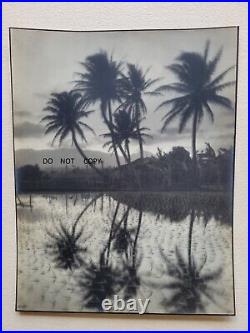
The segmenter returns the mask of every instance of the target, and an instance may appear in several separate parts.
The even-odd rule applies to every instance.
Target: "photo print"
[[[238,27],[199,29],[77,32],[10,28],[14,145],[17,229],[17,286],[16,311],[82,312],[234,315],[233,242],[233,196],[238,34]]]

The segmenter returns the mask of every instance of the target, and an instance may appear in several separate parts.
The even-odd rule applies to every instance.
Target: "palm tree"
[[[216,69],[222,54],[222,50],[219,51],[214,58],[208,61],[209,45],[208,41],[205,48],[204,54],[189,52],[182,52],[175,63],[167,67],[178,78],[178,82],[162,86],[157,92],[168,91],[178,92],[179,96],[165,101],[160,104],[157,109],[164,107],[169,107],[169,110],[163,118],[164,122],[161,131],[164,132],[169,124],[178,117],[180,118],[179,130],[180,134],[184,129],[189,121],[192,120],[192,152],[194,171],[194,176],[197,175],[196,139],[198,125],[201,123],[205,112],[213,123],[214,115],[211,105],[223,106],[227,109],[232,109],[232,104],[230,99],[220,94],[224,89],[235,84],[235,81],[223,82],[224,79],[228,72],[234,68],[233,65],[215,77]]]
[[[82,266],[84,262],[82,255],[87,251],[87,247],[83,247],[79,244],[86,242],[87,238],[83,241],[79,239],[82,237],[83,231],[83,227],[77,232],[75,228],[72,228],[60,223],[58,228],[55,228],[55,231],[51,232],[52,231],[47,230],[47,236],[49,237],[49,241],[46,244],[46,249],[51,257],[57,268],[73,270]]]
[[[83,268],[83,273],[79,276],[78,281],[78,285],[82,294],[83,298],[83,303],[84,307],[91,308],[95,308],[99,311],[103,311],[102,302],[104,299],[113,297],[119,291],[121,287],[119,282],[121,273],[118,269],[113,267],[111,264],[107,263],[104,257],[104,252],[101,252],[99,258],[99,262],[95,263],[91,262],[84,265]]]
[[[215,287],[211,285],[212,281],[215,285],[219,286],[218,282],[221,277],[223,270],[221,267],[211,270],[205,269],[206,266],[207,256],[205,256],[203,262],[199,266],[194,260],[191,268],[177,248],[176,249],[176,263],[172,263],[164,253],[160,249],[161,256],[165,263],[168,277],[167,281],[160,282],[156,286],[162,290],[167,289],[171,292],[171,296],[166,298],[162,301],[162,305],[167,308],[172,307],[179,313],[195,313],[199,312],[204,313],[206,312],[205,304],[204,300],[208,300],[217,306],[221,307],[217,298],[221,293],[219,287]],[[170,276],[171,280],[169,281]]]
[[[94,133],[93,129],[86,123],[82,121],[83,118],[87,118],[93,111],[86,111],[86,104],[84,104],[79,93],[72,91],[67,92],[65,91],[60,93],[52,93],[47,105],[43,110],[50,113],[40,120],[46,122],[46,129],[45,134],[56,132],[55,133],[52,143],[53,144],[57,138],[60,145],[66,137],[71,136],[73,142],[75,146],[82,158],[87,159],[87,157],[79,145],[77,138],[78,135],[82,141],[88,142],[85,136],[84,129]],[[91,168],[98,174],[103,177],[103,173],[97,168],[92,164],[90,164]]]
[[[75,89],[83,94],[83,100],[87,105],[97,103],[95,102],[100,102],[100,106],[102,117],[110,132],[113,143],[115,139],[113,131],[112,103],[119,102],[120,100],[120,89],[121,67],[121,63],[114,61],[112,57],[108,57],[107,53],[103,51],[100,52],[87,57],[85,62],[80,63],[84,67],[85,73],[75,73],[78,75],[79,79],[75,81]],[[116,145],[113,144],[117,165],[120,166],[120,163]]]
[[[144,116],[147,112],[147,108],[143,99],[143,95],[154,95],[159,93],[156,91],[150,91],[148,90],[154,83],[158,81],[158,79],[154,79],[154,80],[146,78],[148,70],[144,73],[141,68],[133,64],[128,64],[128,71],[127,76],[123,76],[123,78],[121,81],[122,95],[125,100],[122,104],[125,108],[130,107],[133,111],[136,123],[137,132],[140,150],[140,157],[143,158],[143,141],[139,125],[143,114]]]
[[[49,239],[46,243],[46,249],[54,262],[58,268],[67,269],[73,270],[73,269],[81,267],[85,262],[83,258],[83,254],[87,252],[87,248],[79,245],[86,242],[92,235],[85,236],[84,241],[82,238],[84,227],[81,227],[79,231],[77,231],[77,226],[80,220],[84,214],[97,200],[102,194],[97,194],[84,208],[78,216],[72,225],[67,225],[59,222],[59,227],[55,227],[54,231],[46,230],[47,235]]]
[[[113,149],[113,144],[117,145],[119,143],[120,147],[124,143],[125,152],[127,155],[127,159],[130,164],[131,158],[130,151],[129,147],[130,139],[135,140],[139,140],[140,137],[144,141],[144,137],[152,137],[144,132],[150,129],[144,127],[140,127],[140,123],[144,118],[139,120],[139,126],[140,136],[138,134],[137,120],[133,114],[130,110],[123,109],[119,109],[114,115],[113,133],[114,141],[110,140],[103,145],[103,147],[110,146],[110,149]],[[106,138],[110,138],[112,133],[106,133],[101,136]]]
[[[132,239],[127,234],[126,241],[124,244],[127,248],[131,243],[132,249],[131,254],[131,258],[129,258],[127,254],[126,257],[126,262],[123,258],[123,263],[124,273],[123,277],[124,281],[123,280],[124,292],[124,299],[127,300],[136,296],[137,293],[139,288],[141,287],[142,283],[141,279],[138,274],[138,270],[141,264],[142,260],[142,256],[138,257],[137,252],[138,242],[138,238],[142,222],[142,212],[140,209],[139,213],[138,224],[136,230],[134,229],[129,232],[135,234],[134,240],[132,243]]]

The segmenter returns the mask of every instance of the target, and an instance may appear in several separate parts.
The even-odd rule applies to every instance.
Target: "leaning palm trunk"
[[[114,136],[113,126],[112,115],[111,108],[111,104],[109,101],[108,106],[109,121],[107,123],[108,126],[111,134],[113,148],[114,150],[114,152],[116,159],[118,167],[120,167],[120,163],[119,156],[117,150],[116,144]]]
[[[92,206],[96,201],[102,194],[97,194],[84,208],[78,216],[73,225],[72,230],[74,234],[77,226],[77,225],[79,222],[81,218],[90,206]]]
[[[128,161],[130,164],[131,160],[131,159],[129,147],[129,140],[127,139],[125,143],[126,150],[128,158]]]
[[[192,136],[192,149],[193,167],[193,176],[194,184],[197,185],[198,183],[198,172],[197,163],[196,146],[196,139],[197,127],[198,115],[198,111],[196,111],[193,118]]]
[[[108,241],[107,248],[107,255],[106,262],[108,265],[109,260],[110,252],[111,243],[112,239],[114,226],[115,224],[118,211],[119,209],[120,203],[118,200],[116,207],[114,215],[111,223],[111,227]]]
[[[130,162],[129,158],[123,148],[121,144],[119,142],[118,146],[123,156],[126,163],[129,163]]]
[[[134,268],[135,266],[136,261],[137,247],[137,243],[140,230],[142,221],[142,211],[139,212],[138,224],[136,233],[133,247],[132,254],[132,264]]]
[[[118,146],[126,162],[129,163],[128,157],[127,156],[122,146],[119,142],[115,142],[115,137],[113,129],[113,122],[112,118],[111,105],[109,101],[108,105],[108,109],[109,121],[107,118],[105,112],[105,110],[103,110],[103,116],[106,123],[109,129],[111,136],[112,140],[112,144],[114,151],[118,167],[120,167],[121,163],[120,164],[119,156],[117,150],[117,146]]]
[[[82,150],[77,141],[74,131],[72,133],[72,139],[75,146],[79,153],[84,159],[88,159],[88,158]],[[105,178],[104,174],[97,168],[92,164],[90,164],[90,166],[97,174],[103,178]]]
[[[138,138],[139,145],[140,151],[140,158],[142,159],[144,158],[143,147],[142,136],[141,136],[139,120],[139,108],[137,103],[136,105],[136,127]]]
[[[190,219],[189,233],[188,240],[188,266],[189,272],[191,275],[192,269],[192,237],[193,227],[195,216],[194,208],[193,210],[192,208]]]

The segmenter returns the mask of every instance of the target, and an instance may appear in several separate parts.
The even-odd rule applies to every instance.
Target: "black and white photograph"
[[[16,203],[17,253],[16,311],[89,312],[103,313],[231,315],[235,314],[233,259],[233,205],[238,45],[238,27],[232,27],[163,30],[69,31],[11,28],[10,33]]]

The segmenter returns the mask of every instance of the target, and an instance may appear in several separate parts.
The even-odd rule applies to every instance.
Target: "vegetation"
[[[66,220],[70,200],[76,205],[80,193],[70,196],[69,191],[97,192],[96,196],[87,198],[84,206],[74,219],[54,226],[46,231],[46,250],[55,267],[65,272],[73,272],[71,278],[77,280],[77,290],[81,293],[83,307],[103,311],[101,304],[104,298],[111,298],[114,294],[121,293],[126,300],[137,295],[143,283],[142,276],[138,274],[142,261],[142,254],[138,251],[141,238],[147,234],[148,230],[142,230],[144,212],[153,213],[157,220],[160,216],[165,217],[167,222],[180,223],[189,219],[186,256],[175,245],[171,250],[171,261],[160,247],[160,259],[164,266],[163,274],[168,277],[166,282],[163,276],[150,284],[164,291],[171,289],[170,297],[164,299],[162,305],[180,313],[193,313],[205,311],[203,296],[215,303],[214,295],[209,283],[220,278],[223,269],[205,271],[206,257],[201,265],[196,263],[192,243],[196,221],[202,220],[205,226],[211,218],[222,223],[230,225],[232,221],[232,201],[233,149],[220,148],[217,153],[208,142],[203,152],[196,150],[197,129],[206,113],[213,123],[215,116],[211,105],[221,106],[232,110],[231,101],[220,93],[235,82],[224,82],[226,75],[233,67],[228,68],[219,75],[214,75],[223,52],[219,52],[209,61],[209,42],[203,54],[187,52],[180,53],[174,64],[167,67],[177,78],[178,82],[154,88],[159,78],[148,78],[148,71],[133,64],[125,64],[115,60],[104,51],[88,56],[81,64],[82,72],[76,73],[77,77],[71,90],[51,94],[43,111],[47,114],[40,120],[45,123],[45,134],[53,134],[52,146],[56,141],[60,144],[69,137],[82,159],[88,158],[81,144],[87,141],[87,132],[95,134],[94,129],[88,125],[87,119],[95,111],[88,109],[97,105],[106,128],[106,133],[97,133],[107,140],[104,145],[115,155],[116,166],[112,168],[100,168],[93,164],[84,169],[68,169],[66,173],[43,171],[37,166],[25,165],[17,170],[18,184],[18,192],[49,191],[65,192]],[[150,129],[142,125],[148,113],[145,96],[158,96],[167,92],[174,92],[174,98],[169,97],[157,107],[167,109],[161,131],[166,131],[169,124],[177,118],[181,119],[178,132],[182,133],[190,121],[192,131],[191,157],[188,150],[181,146],[172,147],[169,152],[159,149],[155,155],[145,157],[144,144],[146,138],[150,138]],[[86,243],[90,236],[85,235],[84,215],[91,206],[95,209],[97,201],[101,204],[100,213],[104,212],[103,201],[104,194],[109,199],[109,217],[102,222],[108,223],[107,235],[94,263],[90,257]],[[131,141],[138,141],[140,155],[138,159],[133,159],[131,153]],[[17,197],[19,208],[32,207],[31,193],[29,205],[25,204]],[[118,265],[114,258],[119,258]]]
[[[168,275],[172,281],[159,283],[149,282],[150,285],[161,289],[163,293],[167,290],[172,290],[172,296],[163,298],[162,304],[167,310],[173,313],[180,313],[184,314],[187,313],[191,314],[200,313],[206,313],[205,303],[204,302],[203,297],[213,303],[219,306],[216,300],[216,296],[219,290],[214,289],[210,284],[213,281],[217,281],[220,277],[222,273],[222,268],[219,268],[213,271],[207,272],[204,270],[206,259],[204,261],[201,265],[197,265],[194,260],[191,266],[185,261],[184,257],[176,247],[175,251],[176,263],[173,263],[165,254],[161,248],[160,251],[161,258],[165,265],[165,269],[164,273]]]
[[[143,160],[131,161],[129,164],[121,166],[119,170],[110,168],[105,170],[105,178],[98,175],[95,170],[90,169],[68,169],[66,174],[58,171],[54,173],[47,171],[41,171],[38,166],[24,166],[17,170],[18,184],[18,192],[41,191],[107,191],[125,189],[123,190],[146,191],[183,191],[198,190],[194,185],[192,162],[189,152],[182,147],[173,147],[172,151],[166,153],[159,149],[156,155]],[[202,152],[197,154],[198,158],[199,186],[199,191],[232,191],[233,163],[233,149],[220,149],[217,156],[211,146]]]
[[[147,112],[147,108],[145,103],[143,99],[143,95],[157,95],[156,90],[152,91],[148,91],[159,79],[146,79],[147,72],[143,74],[143,70],[137,66],[133,64],[127,64],[128,70],[127,75],[124,75],[121,83],[122,97],[126,100],[120,105],[124,108],[132,112],[135,120],[137,135],[140,151],[140,157],[142,160],[144,156],[143,151],[143,140],[142,129],[140,129],[140,123],[143,117]]]
[[[180,118],[179,131],[181,133],[187,125],[188,121],[192,120],[192,153],[194,172],[194,180],[197,176],[197,164],[196,143],[197,129],[203,119],[205,112],[213,123],[214,115],[211,105],[217,105],[229,109],[233,109],[230,99],[220,94],[224,89],[235,84],[235,81],[223,82],[226,74],[235,67],[230,67],[215,77],[216,69],[222,54],[222,50],[219,51],[213,59],[209,60],[209,41],[203,54],[188,52],[182,52],[177,58],[177,62],[166,67],[179,78],[177,82],[170,84],[161,86],[157,92],[168,91],[173,91],[179,95],[161,103],[158,108],[168,107],[170,109],[163,118],[164,122],[162,128],[163,133],[169,124],[178,117]]]
[[[117,147],[122,147],[122,144],[124,144],[124,150],[126,155],[126,159],[130,164],[131,158],[129,146],[130,140],[140,140],[141,143],[144,142],[144,137],[152,137],[144,132],[150,130],[145,127],[140,127],[140,123],[142,122],[143,118],[137,119],[133,112],[132,113],[131,108],[123,109],[119,109],[114,115],[113,134],[108,133],[101,135],[105,138],[110,138],[111,136],[111,140],[105,143],[102,147],[110,146],[109,150],[114,150],[114,145]],[[114,139],[112,141],[112,134]]]
[[[114,153],[118,169],[118,173],[99,168],[93,164],[89,165],[100,179],[89,173],[85,178],[90,176],[91,188],[81,188],[101,190],[104,183],[111,189],[119,188],[132,189],[129,179],[139,189],[145,190],[145,180],[151,180],[153,184],[163,190],[174,188],[186,189],[199,188],[210,185],[218,187],[230,183],[228,173],[232,172],[231,152],[221,149],[217,156],[208,142],[206,153],[207,160],[203,158],[196,148],[197,129],[206,113],[212,122],[215,118],[212,106],[216,105],[228,109],[233,109],[231,101],[221,94],[226,88],[234,85],[235,81],[225,82],[224,79],[233,66],[216,75],[216,70],[222,55],[222,49],[210,60],[209,55],[209,41],[203,53],[182,52],[176,59],[175,63],[167,67],[178,79],[176,83],[162,85],[155,88],[159,78],[152,79],[148,77],[148,72],[133,64],[125,64],[115,60],[104,51],[88,56],[81,64],[83,71],[76,73],[78,78],[74,82],[75,86],[70,92],[52,93],[44,111],[48,113],[42,120],[46,125],[46,134],[55,133],[51,144],[58,139],[60,145],[67,136],[71,137],[72,141],[82,158],[87,158],[78,139],[87,142],[85,131],[95,132],[83,119],[87,119],[94,110],[88,110],[89,106],[99,103],[101,116],[108,130],[105,134],[101,134],[108,141],[103,145]],[[158,96],[171,91],[175,96],[162,102],[157,109],[167,109],[161,131],[166,131],[168,125],[177,118],[180,118],[179,129],[180,134],[185,129],[190,120],[192,124],[192,158],[183,147],[174,147],[172,151],[167,154],[159,150],[155,157],[149,161],[144,156],[143,142],[145,138],[152,137],[146,132],[150,129],[141,125],[147,113],[147,108],[144,96]],[[140,160],[132,161],[130,149],[131,141],[138,141],[140,153]],[[226,167],[226,173],[219,170]],[[150,184],[147,189],[153,189]],[[128,186],[123,185],[128,181]]]
[[[189,215],[193,209],[196,217],[202,217],[206,221],[210,220],[212,217],[221,222],[229,224],[232,222],[232,213],[231,196],[222,192],[197,192],[193,191],[194,192],[116,192],[111,192],[110,195],[115,199],[123,203],[140,211],[152,212],[158,215],[162,215],[167,218],[168,218],[173,222],[179,222],[183,220]]]
[[[73,143],[78,151],[82,158],[87,159],[87,157],[84,152],[81,148],[78,142],[77,137],[78,136],[87,143],[87,141],[84,130],[90,131],[94,134],[93,130],[87,123],[83,122],[83,118],[87,118],[93,111],[86,111],[86,105],[81,98],[81,96],[73,91],[68,92],[55,93],[51,93],[51,97],[44,109],[50,115],[47,115],[42,118],[42,122],[46,122],[46,130],[44,134],[55,133],[52,144],[58,139],[60,145],[66,137],[70,135]],[[91,168],[93,168],[99,175],[103,176],[103,174],[96,168],[94,164],[90,164]]]
[[[100,109],[103,120],[109,130],[113,144],[113,148],[118,166],[120,166],[120,162],[115,140],[115,137],[113,128],[113,124],[112,103],[121,101],[121,90],[120,86],[121,76],[121,63],[114,61],[112,57],[109,58],[106,52],[101,52],[87,57],[86,61],[81,63],[85,71],[84,73],[77,73],[79,79],[75,81],[75,87],[76,91],[81,92],[83,101],[88,105],[98,102],[100,103]],[[127,157],[120,145],[119,147],[125,158]]]

